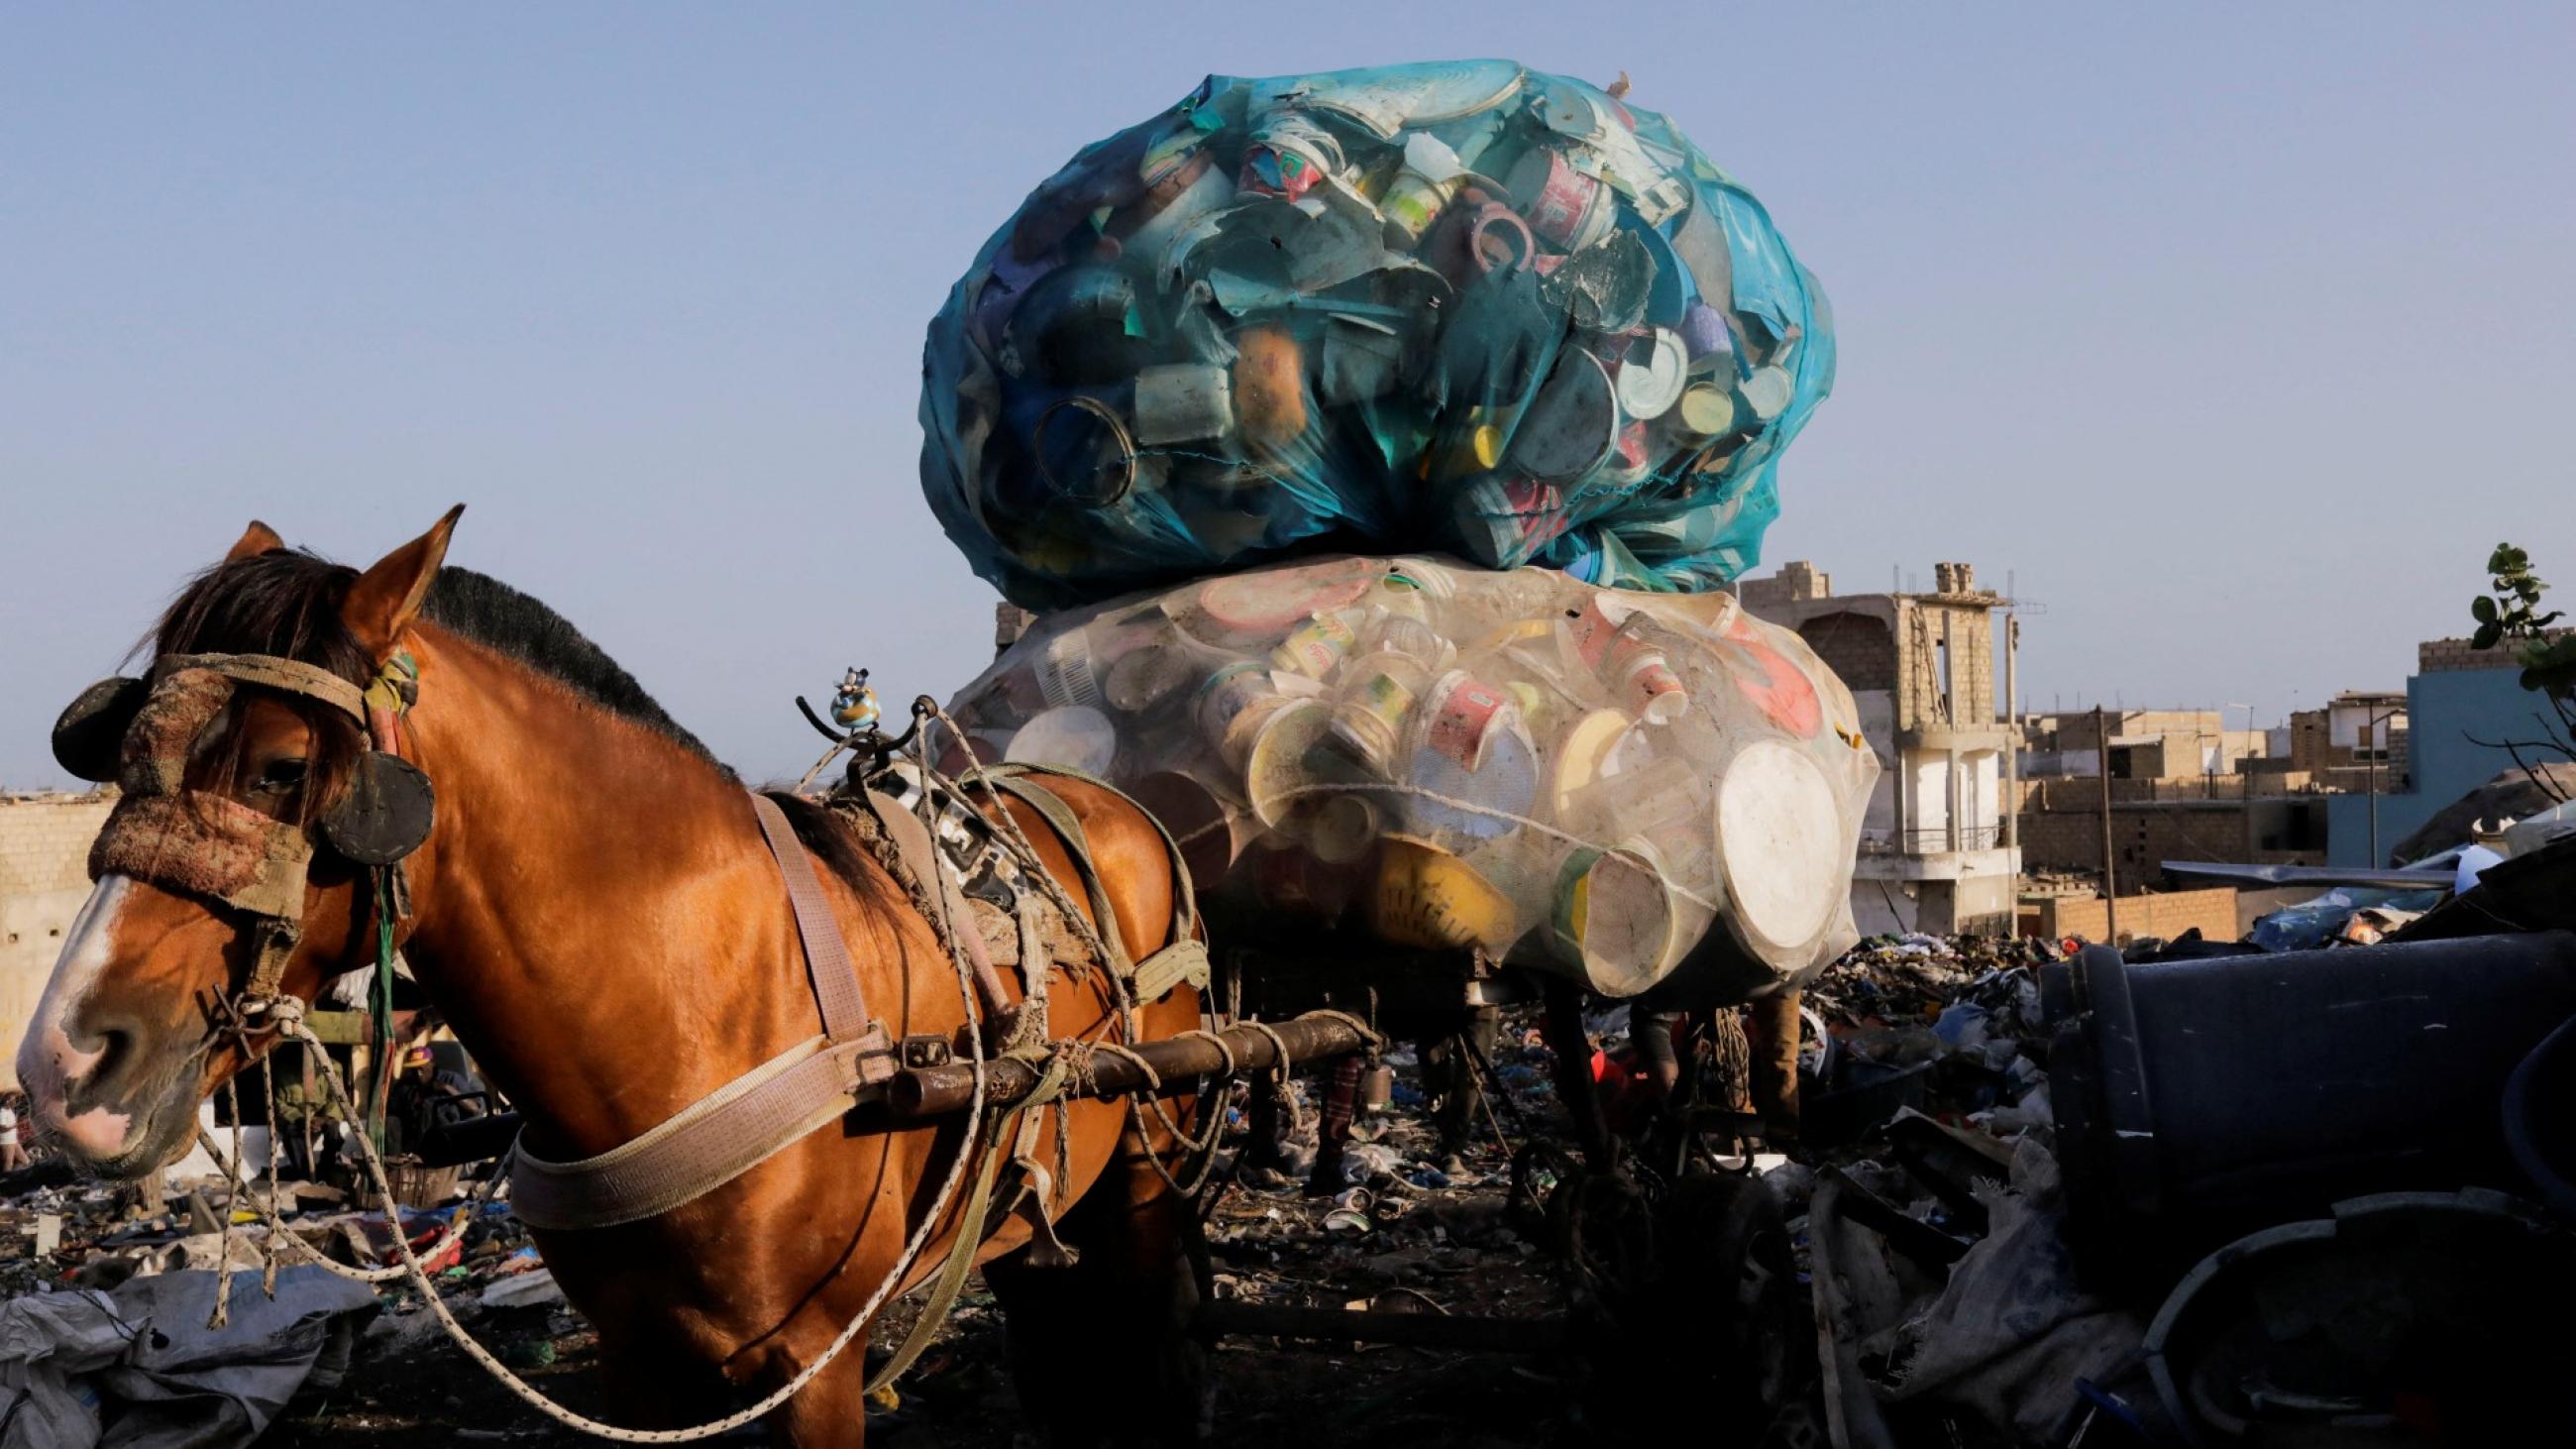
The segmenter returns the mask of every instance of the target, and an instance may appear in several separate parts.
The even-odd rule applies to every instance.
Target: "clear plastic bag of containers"
[[[980,757],[1072,766],[1120,785],[1157,813],[1182,844],[1198,887],[1270,910],[1355,921],[1388,943],[1470,949],[1567,973],[1608,996],[1630,996],[1664,978],[1715,927],[1778,978],[1796,978],[1856,941],[1848,899],[1860,821],[1880,766],[1862,741],[1850,693],[1793,632],[1751,618],[1728,593],[1659,594],[1596,588],[1545,568],[1496,572],[1428,558],[1333,558],[1253,570],[1048,617],[957,697],[950,711]]]
[[[936,514],[980,574],[1017,602],[1043,611],[1294,555],[1344,550],[1451,553],[1492,569],[1544,563],[1596,583],[1640,590],[1708,590],[1746,572],[1776,511],[1776,459],[1833,383],[1830,310],[1759,204],[1660,115],[1586,83],[1499,61],[1466,61],[1255,80],[1212,76],[1177,106],[1077,154],[987,242],[930,327],[925,352],[923,485]]]

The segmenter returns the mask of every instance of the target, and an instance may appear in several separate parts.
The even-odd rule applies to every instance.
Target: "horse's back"
[[[1060,801],[1080,827],[1082,842],[1117,920],[1121,942],[1130,960],[1140,960],[1169,943],[1182,880],[1163,829],[1131,799],[1115,789],[1079,776],[1049,773],[1021,778]],[[1040,807],[1012,793],[1002,793],[1000,808],[1008,809],[1054,879],[1088,918],[1092,914],[1087,887],[1068,843]],[[989,797],[980,803],[988,815],[997,807]]]

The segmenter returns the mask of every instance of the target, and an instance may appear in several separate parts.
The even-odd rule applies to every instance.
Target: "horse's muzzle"
[[[33,1031],[21,1052],[20,1075],[29,1090],[32,1126],[77,1168],[106,1177],[135,1177],[149,1172],[184,1153],[195,1121],[196,1092],[187,1072],[153,1071],[157,1054],[147,1045],[147,1031],[131,1024],[103,1023],[82,1032],[87,1045],[75,1046],[57,1026]],[[73,1062],[83,1066],[76,1076],[62,1069]],[[184,1058],[191,1065],[201,1059],[192,1052]]]

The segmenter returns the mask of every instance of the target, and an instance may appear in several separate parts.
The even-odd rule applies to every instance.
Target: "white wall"
[[[1908,848],[1915,853],[1947,849],[1943,836],[1950,818],[1948,781],[1949,763],[1946,752],[1923,751],[1910,754],[1905,759],[1908,818],[1906,822]]]
[[[2346,748],[2359,748],[2363,729],[2372,717],[2389,706],[2339,705],[2328,707],[2329,741],[2331,745]],[[2372,730],[2370,748],[2384,751],[2388,746],[2391,726],[2404,726],[2406,717],[2402,706],[2393,718],[2380,720]]]
[[[1915,883],[1855,877],[1851,889],[1851,902],[1856,929],[1864,936],[1910,933],[1917,928],[1920,912]]]
[[[2002,812],[2002,772],[2000,751],[1982,750],[1962,754],[1959,759],[1961,778],[1960,798],[1963,802],[1961,825],[1962,833],[1998,826]],[[2000,842],[1994,841],[1972,842],[1962,841],[1980,847]]]

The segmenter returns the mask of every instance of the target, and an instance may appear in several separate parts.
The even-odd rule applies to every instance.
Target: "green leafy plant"
[[[2576,631],[2549,632],[2549,627],[2565,616],[2563,611],[2539,612],[2540,598],[2549,586],[2532,571],[2527,551],[2509,544],[2499,544],[2488,560],[2491,593],[2473,598],[2470,609],[2478,624],[2471,645],[2483,651],[2511,642],[2523,667],[2522,687],[2563,701],[2576,692]]]
[[[2522,755],[2526,749],[2576,761],[2576,630],[2550,628],[2566,615],[2561,611],[2541,612],[2540,601],[2549,586],[2532,569],[2527,550],[2501,542],[2488,559],[2489,592],[2471,599],[2471,612],[2477,624],[2471,643],[2476,650],[2511,647],[2521,668],[2520,687],[2542,697],[2557,720],[2535,715],[2545,735],[2544,739],[2498,741],[2549,796],[2564,798]]]

